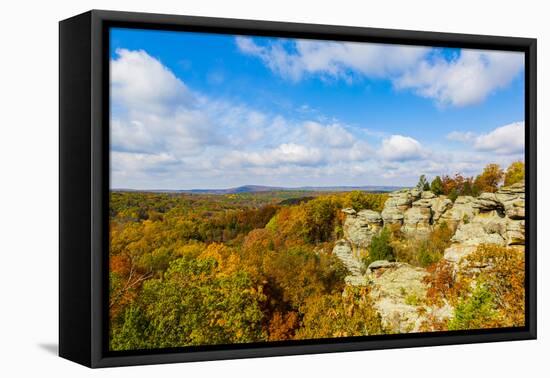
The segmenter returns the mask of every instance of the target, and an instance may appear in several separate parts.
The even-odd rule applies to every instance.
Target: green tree
[[[463,185],[462,192],[463,195],[470,196],[474,195],[473,186],[473,184],[471,180],[467,179],[468,180],[465,180]]]
[[[419,180],[416,186],[417,189],[421,191],[425,190],[426,185],[430,185],[429,184],[425,175],[423,173],[419,178]]]
[[[449,192],[448,197],[450,200],[454,202],[458,196],[459,194],[457,189],[455,188],[451,188],[453,189]]]
[[[368,257],[364,258],[364,263],[367,268],[370,263],[379,260],[395,260],[394,249],[391,244],[391,233],[390,228],[384,227],[379,235],[375,235],[372,239],[370,247]]]
[[[511,165],[507,168],[504,179],[504,186],[508,186],[521,181],[525,179],[525,166],[524,162],[520,161],[512,162]]]
[[[449,330],[462,330],[487,328],[487,324],[491,324],[497,317],[497,313],[495,310],[494,297],[489,290],[482,285],[478,284],[473,291],[470,296],[461,300],[456,307],[454,315],[449,322],[448,326]]]
[[[443,184],[440,176],[436,176],[432,181],[430,187],[431,190],[435,195],[439,195],[443,194]]]
[[[423,191],[429,191],[430,189],[430,184],[427,180],[424,184]]]
[[[172,262],[163,278],[150,280],[145,283],[138,303],[139,309],[131,307],[127,310],[122,325],[111,338],[111,345],[114,350],[123,350],[135,348],[157,348],[196,345],[237,343],[260,341],[266,337],[262,328],[263,314],[261,310],[261,303],[264,299],[262,293],[255,288],[247,274],[242,271],[237,271],[231,274],[221,274],[217,261],[213,258],[200,259],[188,258],[181,258]]]

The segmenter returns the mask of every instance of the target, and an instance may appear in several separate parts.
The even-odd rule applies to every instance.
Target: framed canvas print
[[[60,22],[60,356],[91,367],[98,367],[529,339],[536,338],[536,41],[532,39],[102,11],[92,11]]]

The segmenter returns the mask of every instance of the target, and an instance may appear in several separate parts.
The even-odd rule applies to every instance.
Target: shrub
[[[424,279],[428,286],[426,304],[440,306],[446,301],[455,307],[455,315],[448,325],[449,329],[463,329],[513,327],[523,326],[525,322],[525,290],[524,286],[525,272],[524,252],[520,248],[498,246],[493,244],[479,245],[476,250],[460,262],[461,267],[459,275],[451,264],[443,260],[433,265],[428,268],[429,275]]]
[[[450,244],[450,240],[452,236],[452,231],[448,226],[446,221],[435,227],[434,229],[427,237],[413,238],[406,239],[401,241],[395,240],[391,243],[394,249],[394,254],[397,260],[418,266],[427,267],[439,261],[443,256],[444,251]]]
[[[364,260],[364,265],[368,267],[372,262],[379,260],[395,260],[394,249],[391,243],[391,232],[388,227],[384,227],[379,235],[373,236],[369,250],[369,254]]]
[[[489,289],[478,283],[469,297],[467,297],[461,300],[456,307],[453,318],[449,321],[448,328],[450,330],[465,330],[474,329],[491,328],[497,317],[497,313],[495,309],[495,303],[494,296]]]
[[[344,293],[339,293],[328,295],[310,297],[300,309],[303,315],[302,326],[297,332],[295,338],[300,339],[325,338],[360,336],[382,334],[387,333],[382,324],[380,316],[373,306],[372,299],[368,296],[368,292],[367,288],[346,287]]]
[[[468,263],[467,268],[473,272],[477,272],[477,267],[485,267],[478,273],[474,273],[472,278],[483,284],[494,297],[496,308],[499,314],[498,321],[498,327],[512,327],[523,326],[525,323],[525,290],[524,286],[525,278],[525,260],[524,251],[520,249],[512,247],[504,247],[491,244],[485,244],[479,246],[474,253],[468,256]]]

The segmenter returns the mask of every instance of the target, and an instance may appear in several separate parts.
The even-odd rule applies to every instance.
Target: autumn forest
[[[474,178],[459,174],[437,176],[430,180],[422,174],[416,187],[391,192],[288,190],[218,194],[112,190],[110,204],[110,347],[113,351],[223,344],[264,342],[419,332],[520,326],[524,324],[524,234],[521,209],[524,163],[516,162],[507,167],[490,164]]]

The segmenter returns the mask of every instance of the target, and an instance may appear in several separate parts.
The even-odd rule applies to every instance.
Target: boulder
[[[525,245],[525,220],[514,220],[512,219],[507,221],[506,236],[506,244],[510,246],[513,245]]]
[[[522,181],[506,187],[501,187],[495,194],[496,198],[501,204],[507,216],[512,219],[524,219],[525,215],[525,183]]]
[[[520,220],[525,219],[525,213],[524,202],[522,201],[507,209],[505,213],[507,217],[513,220]]]
[[[451,228],[456,229],[460,225],[466,222],[469,222],[473,217],[479,213],[479,209],[474,207],[473,208],[473,204],[474,198],[470,196],[459,196],[455,201],[451,208],[450,208],[442,214],[438,220],[439,223],[446,222]]]
[[[383,219],[384,224],[386,225],[390,225],[395,224],[402,225],[403,223],[404,216],[404,212],[401,210],[395,207],[385,207],[382,212],[381,215]]]
[[[451,239],[452,243],[457,243],[466,246],[476,246],[480,244],[489,244],[506,245],[506,242],[503,236],[496,232],[488,232],[481,223],[469,223],[467,224],[462,224]]]
[[[399,263],[394,262],[390,262],[387,260],[379,260],[375,261],[370,264],[369,265],[367,269],[367,273],[371,273],[376,270],[379,269],[383,269],[392,267],[397,266],[395,265]]]
[[[350,209],[345,209],[347,215],[343,227],[344,236],[351,244],[354,251],[364,250],[369,247],[373,236],[378,234],[378,233],[382,227],[382,218],[379,212],[371,210],[362,210],[355,213],[348,210]]]
[[[467,256],[472,253],[476,250],[477,246],[457,244],[452,245],[444,251],[444,259],[449,262],[456,265],[461,261],[461,259]]]
[[[416,189],[406,189],[390,193],[383,210],[381,214],[385,225],[396,224],[403,225],[404,212],[412,206],[412,203],[420,198],[422,193]]]
[[[423,191],[421,194],[421,199],[431,199],[436,198],[436,196],[433,192],[429,191]]]
[[[438,196],[438,197],[432,200],[432,207],[431,205],[432,213],[432,219],[434,223],[438,222],[442,215],[453,206],[453,202],[445,196]]]
[[[496,193],[481,193],[480,196],[475,199],[472,204],[473,207],[478,209],[483,212],[484,211],[494,211],[492,210],[503,211],[504,209],[502,204],[497,198]]]
[[[362,263],[359,258],[355,257],[350,242],[344,239],[341,239],[336,242],[334,247],[332,251],[333,254],[340,259],[350,274],[345,277],[345,282],[350,285],[357,286],[362,286],[366,284],[366,280],[362,272]]]
[[[423,207],[415,206],[405,211],[403,225],[401,230],[406,234],[410,235],[413,234],[420,234],[425,235],[431,231],[431,226],[432,212],[430,207]]]
[[[349,215],[355,215],[357,212],[352,208],[344,208],[341,210],[344,214]]]
[[[368,278],[371,284],[371,288],[370,295],[374,302],[374,306],[380,314],[384,325],[399,333],[419,331],[422,324],[425,319],[420,315],[419,310],[422,300],[426,297],[427,285],[422,281],[427,274],[425,269],[415,267],[405,263],[381,261],[373,263],[369,267],[369,271]]]

